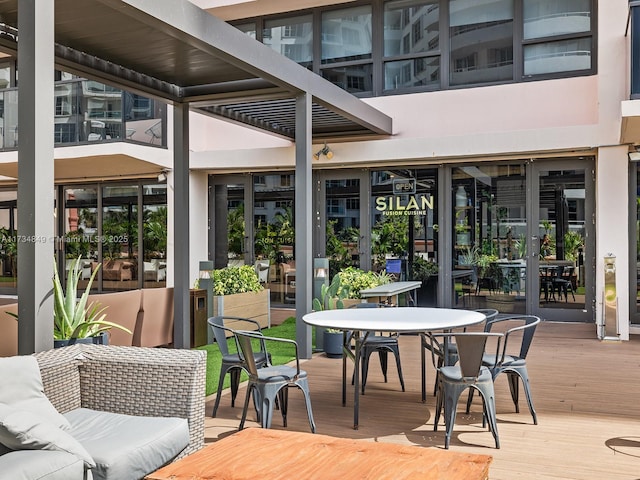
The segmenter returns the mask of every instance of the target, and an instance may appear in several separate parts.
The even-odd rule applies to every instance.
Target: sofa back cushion
[[[109,332],[109,344],[121,346],[132,346],[133,342],[133,335],[141,308],[142,297],[141,290],[132,290],[129,291],[89,295],[87,303],[98,302],[101,307],[108,307],[103,311],[106,315],[105,320],[124,326],[132,332],[131,334],[117,328],[111,328]]]
[[[2,379],[2,386],[0,390],[0,406],[11,407],[16,407],[29,412],[34,416],[57,427],[68,428],[69,423],[56,409],[45,395],[38,362],[33,356],[16,356],[14,357],[0,358],[0,379]]]

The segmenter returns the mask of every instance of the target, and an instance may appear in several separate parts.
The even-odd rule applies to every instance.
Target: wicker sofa
[[[76,438],[93,457],[98,465],[92,472],[93,478],[126,480],[140,478],[161,466],[151,464],[148,458],[141,458],[142,467],[151,471],[135,470],[129,465],[136,462],[135,448],[124,445],[136,427],[132,420],[147,422],[170,418],[187,420],[183,435],[187,447],[167,460],[171,461],[200,449],[204,444],[205,384],[206,352],[193,350],[163,349],[76,344],[69,347],[42,352],[35,355],[38,363],[46,397],[58,411],[71,420],[71,435],[75,437],[73,417],[78,412],[89,412],[89,421],[80,421],[85,431],[84,444],[82,438]],[[52,452],[23,450],[6,452],[5,455],[19,454],[30,455],[32,460],[22,460],[18,467],[38,461],[38,456]],[[137,444],[148,448],[145,436],[149,433],[149,444],[158,439],[151,439],[156,429],[153,423],[141,434],[135,433]],[[121,432],[113,432],[114,421],[102,416],[103,412],[133,416],[120,419]],[[126,474],[118,469],[117,460],[120,454],[127,463]],[[95,444],[91,437],[87,442],[86,431],[90,423],[89,435],[96,434]],[[105,420],[112,424],[103,430],[100,422]],[[73,476],[54,476],[41,478],[77,478]],[[32,478],[23,474],[13,478]],[[112,464],[101,460],[106,457]],[[0,454],[0,467],[4,456]],[[149,456],[148,451],[139,457]],[[111,430],[111,440],[106,438]]]

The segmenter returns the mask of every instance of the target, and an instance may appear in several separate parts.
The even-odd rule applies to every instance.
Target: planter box
[[[511,295],[503,294],[495,294],[493,295],[488,295],[486,298],[486,308],[496,309],[501,313],[513,313],[515,308],[515,297]]]
[[[220,296],[213,296],[213,305],[212,316],[224,315],[233,316],[251,319],[259,322],[261,328],[266,328],[270,327],[270,293],[269,289],[265,289],[259,292],[251,292]],[[238,325],[228,324],[231,329],[241,329],[243,328],[239,323]],[[249,329],[249,326],[244,327]]]

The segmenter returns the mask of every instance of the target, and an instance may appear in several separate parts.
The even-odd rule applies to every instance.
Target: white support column
[[[179,348],[190,348],[190,300],[189,291],[190,287],[189,270],[189,167],[189,104],[177,104],[173,106],[174,118],[174,131],[174,224],[173,232],[174,240],[174,347]]]
[[[312,310],[312,231],[313,227],[312,202],[312,165],[311,161],[312,123],[312,100],[310,94],[301,94],[296,99],[295,158],[296,163],[295,176],[295,233],[296,289],[296,316],[297,320],[296,337],[299,348],[299,353],[302,358],[312,358],[312,329],[302,322],[302,316]]]
[[[54,0],[18,0],[19,47],[18,52],[18,63],[20,67],[20,79],[18,95],[19,148],[18,153],[18,312],[19,319],[18,334],[18,350],[20,354],[28,354],[53,348],[53,301],[51,296],[54,261],[54,49]]]
[[[628,174],[628,145],[612,147],[601,147],[598,152],[596,167],[596,245],[596,321],[599,333],[603,318],[604,262],[604,257],[610,254],[615,255],[616,261],[617,330],[620,340],[629,340],[629,263],[628,226],[629,213],[628,208],[628,190],[620,187],[627,185],[626,179]]]

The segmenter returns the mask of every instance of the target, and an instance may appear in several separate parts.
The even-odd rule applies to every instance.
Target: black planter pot
[[[342,358],[343,352],[343,332],[333,332],[323,331],[323,345],[324,351],[327,357],[332,358]]]
[[[107,332],[103,332],[96,336],[85,338],[70,339],[58,340],[54,340],[54,348],[59,348],[68,346],[76,343],[87,344],[93,344],[108,345],[108,336]]]

